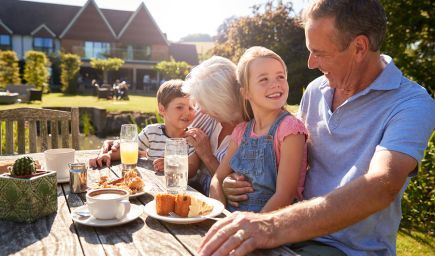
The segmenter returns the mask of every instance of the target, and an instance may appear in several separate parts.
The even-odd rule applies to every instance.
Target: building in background
[[[173,58],[177,61],[185,61],[193,66],[198,64],[198,55],[194,45],[173,44],[168,41],[154,20],[143,2],[138,7],[135,11],[129,11],[106,9],[100,9],[93,0],[88,0],[83,7],[78,6],[11,0],[0,0],[0,50],[14,50],[19,58],[22,66],[25,53],[30,50],[36,50],[45,52],[52,62],[50,83],[54,85],[59,84],[59,69],[56,60],[61,52],[72,53],[79,55],[83,62],[80,72],[81,90],[92,90],[91,82],[93,79],[102,80],[101,74],[92,68],[89,63],[91,58],[98,58],[117,57],[123,59],[125,63],[120,70],[109,72],[109,83],[117,79],[124,80],[131,84],[131,90],[143,90],[152,83],[156,83],[163,79],[153,68],[159,62]],[[144,83],[149,80],[149,84]]]

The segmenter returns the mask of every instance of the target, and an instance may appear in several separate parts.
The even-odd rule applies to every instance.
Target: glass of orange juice
[[[137,164],[138,158],[138,141],[137,126],[134,124],[124,124],[121,126],[120,139],[120,149],[122,168],[123,173],[131,169],[135,169]]]

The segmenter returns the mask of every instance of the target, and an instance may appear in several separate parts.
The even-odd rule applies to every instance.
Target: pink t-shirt
[[[277,164],[277,170],[279,165],[281,154],[280,147],[281,149],[281,144],[286,136],[293,134],[304,134],[307,139],[308,132],[302,121],[291,115],[285,117],[279,125],[276,132],[274,136],[274,148],[276,156]],[[303,199],[302,192],[303,192],[305,179],[307,168],[307,144],[305,143],[304,149],[304,153],[303,162],[301,168],[300,176],[298,184],[297,195],[298,199],[301,200]],[[247,125],[247,122],[243,122],[235,127],[231,136],[232,140],[239,146],[241,142],[243,135]],[[265,134],[258,135],[254,133],[253,128],[250,134],[250,138],[256,138],[264,135]],[[255,120],[253,126],[255,128]]]

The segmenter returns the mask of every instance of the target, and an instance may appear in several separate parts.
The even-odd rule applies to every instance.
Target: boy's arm
[[[188,160],[188,177],[191,178],[195,176],[200,166],[201,162],[201,161],[197,154],[195,153],[193,153],[189,155]]]
[[[261,212],[268,212],[279,209],[291,204],[296,196],[300,173],[304,156],[305,139],[305,135],[301,134],[292,134],[287,136],[286,136],[281,144],[281,154],[277,177],[276,190],[273,196],[271,197],[263,208]]]
[[[232,157],[238,148],[238,145],[233,141],[231,141],[226,153],[222,161],[216,171],[211,181],[210,188],[210,192],[209,196],[216,199],[220,201],[225,205],[226,203],[226,199],[222,189],[222,183],[226,176],[228,176],[232,171],[232,170],[229,163]]]

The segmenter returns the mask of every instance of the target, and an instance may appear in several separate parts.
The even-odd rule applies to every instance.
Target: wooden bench
[[[70,147],[69,142],[69,122],[71,122],[72,148],[79,150],[79,112],[78,108],[72,108],[71,112],[45,109],[31,108],[15,108],[17,109],[4,110],[0,111],[0,155],[2,151],[2,122],[5,122],[6,130],[5,138],[6,142],[6,154],[14,154],[14,122],[17,122],[17,138],[18,154],[24,154],[26,150],[26,131],[25,127],[28,127],[29,133],[28,147],[30,153],[38,152],[42,152],[48,149],[48,124],[50,125],[51,139],[51,148],[58,148],[59,136],[59,130],[62,140],[62,147],[66,148]],[[40,150],[37,152],[37,123],[39,124],[40,142]],[[59,123],[61,124],[60,129],[59,128]]]

